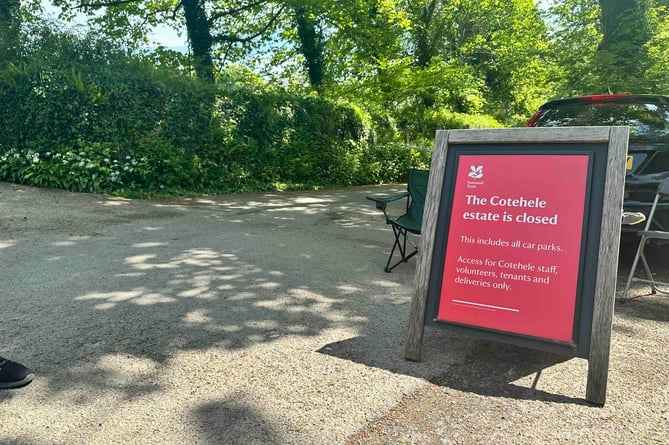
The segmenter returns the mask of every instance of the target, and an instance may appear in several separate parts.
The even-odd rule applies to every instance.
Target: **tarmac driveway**
[[[462,381],[473,370],[486,380],[490,363],[476,358],[481,348],[519,355],[517,348],[497,347],[430,329],[426,331],[424,363],[411,363],[402,358],[415,261],[399,267],[390,274],[382,272],[393,235],[365,194],[397,192],[404,187],[363,187],[332,191],[223,196],[163,201],[128,200],[0,183],[0,301],[3,321],[0,325],[0,354],[34,368],[38,378],[26,388],[0,392],[0,444],[31,445],[72,444],[284,444],[405,443],[468,443],[467,427],[457,423],[423,424],[427,440],[411,429],[419,422],[414,411],[402,413],[423,390],[478,396],[478,401],[447,399],[460,416],[479,410],[476,404],[503,400],[514,409],[532,410],[549,402],[569,416],[598,418],[605,410],[584,405],[585,364],[581,359],[566,361],[544,354],[537,358],[550,382],[537,390],[536,367],[521,365],[503,379],[503,387],[518,378],[522,396],[472,388]],[[642,413],[632,412],[619,425],[632,436],[657,441],[666,430],[669,414],[666,410],[646,414],[652,426],[633,429]],[[635,317],[654,324],[648,330],[669,329],[669,307],[658,299],[645,312],[643,303],[618,317],[619,328]],[[647,369],[657,379],[666,379],[660,392],[654,384],[646,390],[655,403],[667,403],[667,347]],[[637,341],[649,331],[629,329],[617,333],[620,343]],[[536,436],[526,425],[527,435],[509,437],[517,444]],[[657,335],[654,348],[667,345],[666,336]],[[412,423],[388,423],[389,415]],[[623,404],[613,390],[614,410]],[[444,377],[453,368],[459,379]],[[636,394],[647,394],[636,384]]]

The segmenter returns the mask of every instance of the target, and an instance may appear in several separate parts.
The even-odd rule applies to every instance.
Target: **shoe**
[[[623,212],[622,219],[622,224],[627,225],[635,225],[645,221],[646,217],[644,213],[638,212]]]
[[[34,374],[31,370],[19,363],[0,357],[0,389],[5,389],[18,388],[29,384],[34,378]]]

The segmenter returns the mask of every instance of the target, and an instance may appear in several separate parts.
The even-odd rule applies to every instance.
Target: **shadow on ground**
[[[446,373],[435,379],[429,379],[432,383],[454,389],[487,396],[544,401],[582,405],[591,405],[585,399],[569,397],[540,390],[535,387],[543,370],[573,358],[541,351],[517,347],[510,345],[479,340],[461,338],[447,333],[435,333],[433,329],[427,328],[424,348],[428,348],[436,341],[444,350],[453,350],[453,363]],[[648,297],[641,292],[641,296],[636,296],[628,300],[621,298],[635,252],[636,245],[633,241],[622,245],[619,261],[617,301],[615,310],[616,316],[664,322],[669,322],[669,298]],[[322,347],[318,352],[394,372],[416,376],[415,370],[409,365],[400,361],[388,361],[377,355],[365,353],[375,341],[363,337],[358,337],[334,343]],[[656,246],[648,249],[647,255],[652,264],[657,265],[662,274],[669,272],[669,256],[666,252],[666,246]],[[530,388],[512,384],[515,380],[535,374],[534,384]],[[457,354],[467,349],[465,343],[474,348],[463,355]],[[613,325],[614,332],[624,330],[624,326]]]
[[[431,383],[458,390],[487,396],[578,404],[587,404],[586,400],[549,393],[535,388],[543,370],[572,358],[550,353],[481,340],[465,339],[446,334],[445,336],[438,335],[441,339],[440,347],[447,350],[451,345],[454,349],[453,363],[445,373],[436,378],[430,379]],[[327,345],[318,352],[370,366],[381,367],[387,371],[403,373],[416,377],[418,373],[410,368],[420,365],[403,364],[399,361],[389,364],[378,357],[371,356],[371,361],[362,352],[368,345],[369,341],[362,336]],[[513,384],[516,380],[536,373],[534,384],[529,388]],[[470,349],[465,355],[457,355],[468,342]]]
[[[439,329],[425,330],[425,364],[403,361],[403,344],[415,260],[386,274],[382,271],[393,236],[372,204],[365,205],[364,194],[374,191],[361,188],[344,193],[333,192],[217,198],[183,204],[103,201],[107,204],[87,203],[93,216],[84,224],[72,216],[88,195],[73,195],[77,200],[70,209],[61,194],[55,195],[64,212],[53,217],[52,226],[30,228],[40,237],[33,240],[19,217],[3,234],[1,278],[13,292],[2,297],[3,304],[13,308],[0,327],[4,353],[35,367],[49,401],[69,401],[80,407],[110,394],[125,402],[147,397],[182,383],[166,380],[163,371],[190,353],[236,353],[288,339],[302,344],[336,329],[359,334],[309,350],[343,360],[430,381],[438,385],[487,396],[581,405],[585,400],[555,394],[514,384],[520,377],[540,376],[543,370],[570,359],[544,352],[460,337]],[[280,443],[288,432],[262,415],[244,393],[199,405],[191,414],[209,443],[225,443],[222,438],[246,435],[252,443]],[[640,297],[617,305],[616,316],[669,322],[669,305],[664,300]],[[629,269],[629,252],[621,256],[618,287]],[[0,403],[12,402],[17,392],[7,391],[0,394]],[[437,355],[445,364],[443,370],[428,366]],[[32,445],[28,438],[6,443]],[[669,256],[658,252],[654,257],[666,263]]]
[[[200,406],[193,414],[200,426],[208,443],[215,444],[233,443],[243,436],[245,444],[250,445],[256,444],[260,445],[286,443],[285,439],[280,432],[280,428],[275,427],[270,421],[255,409],[245,399],[245,394],[236,394],[235,396],[227,399],[213,402]]]

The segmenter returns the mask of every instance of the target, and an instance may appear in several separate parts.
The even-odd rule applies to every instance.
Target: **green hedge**
[[[210,85],[125,53],[123,48],[91,36],[80,37],[43,27],[39,29],[20,59],[5,64],[0,73],[0,180],[80,191],[131,194],[214,192],[327,187],[402,180],[409,166],[425,166],[429,161],[429,149],[394,144],[374,145],[369,119],[356,107],[311,96],[301,96],[256,85],[245,87],[233,82]]]
[[[231,133],[228,156],[228,161],[247,170],[249,175],[265,183],[313,184],[330,185],[348,185],[361,182],[357,173],[366,159],[368,129],[353,108],[335,104],[322,99],[298,96],[280,92],[259,92],[248,89],[238,89],[234,91],[220,91],[218,110],[222,119],[222,126],[229,126]]]

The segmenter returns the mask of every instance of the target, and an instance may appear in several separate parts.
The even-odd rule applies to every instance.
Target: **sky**
[[[158,45],[162,45],[169,48],[180,49],[187,47],[187,43],[185,35],[180,36],[172,29],[165,26],[161,26],[154,30],[154,31],[150,36],[150,40],[155,41]],[[53,6],[52,2],[49,0],[41,0],[44,9],[47,17],[56,18],[59,11],[59,9]],[[84,16],[80,16],[75,19],[75,23],[80,24],[86,24],[86,20]]]
[[[150,34],[150,40],[155,41],[157,45],[161,45],[170,48],[184,51],[187,46],[187,42],[184,31],[180,37],[173,29],[165,26],[161,26],[154,30],[154,32]],[[50,0],[41,0],[44,8],[48,16],[55,18],[58,14],[59,10],[53,6]],[[550,0],[536,0],[540,8],[546,8],[550,2]],[[83,16],[77,19],[77,23],[86,24],[85,18]]]
[[[175,31],[175,30],[167,27],[161,26],[154,31],[151,35],[152,39],[158,42],[162,45],[166,47],[182,47],[187,46],[185,35],[179,36]]]

